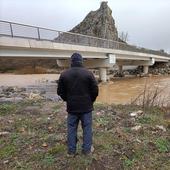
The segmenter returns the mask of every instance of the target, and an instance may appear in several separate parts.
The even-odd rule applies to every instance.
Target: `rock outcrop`
[[[119,40],[118,35],[117,29],[115,26],[115,22],[112,16],[112,11],[107,4],[107,2],[101,2],[101,5],[99,9],[95,11],[91,11],[85,18],[82,22],[73,28],[70,32],[77,33],[101,38],[113,40]]]
[[[149,67],[149,72],[150,74],[159,75],[165,75],[170,74],[170,62],[166,63],[156,62],[158,63],[156,63],[152,66]]]
[[[101,5],[99,9],[95,11],[91,11],[85,18],[82,22],[69,31],[69,33],[64,33],[66,32],[61,33],[59,36],[54,39],[54,41],[61,43],[63,43],[83,45],[106,48],[113,48],[117,45],[114,43],[109,43],[109,45],[107,41],[105,41],[93,38],[88,38],[87,35],[90,36],[105,39],[110,39],[108,40],[123,42],[119,37],[118,39],[118,33],[117,29],[115,25],[115,22],[112,16],[112,11],[107,4],[107,2],[103,1],[105,2],[101,2]],[[76,34],[82,34],[78,36]],[[72,33],[77,33],[75,34],[70,34]],[[82,36],[85,35],[87,36]]]

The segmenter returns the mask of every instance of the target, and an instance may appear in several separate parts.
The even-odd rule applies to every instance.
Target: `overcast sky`
[[[143,47],[155,49],[163,49],[168,52],[170,52],[170,0],[108,0],[108,4],[112,11],[112,15],[115,20],[116,26],[119,32],[128,32],[129,38],[129,43]],[[101,0],[0,0],[0,20],[4,20],[39,26],[50,28],[63,31],[68,31],[83,20],[86,15],[92,10],[95,10],[99,8]]]

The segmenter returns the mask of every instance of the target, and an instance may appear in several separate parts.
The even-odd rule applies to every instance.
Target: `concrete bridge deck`
[[[121,73],[123,65],[144,65],[144,73],[147,73],[149,65],[152,65],[156,62],[167,62],[170,60],[170,56],[166,53],[161,52],[137,47],[129,45],[125,43],[103,39],[79,34],[76,34],[68,32],[64,32],[37,27],[14,23],[4,21],[0,21],[0,28],[6,24],[5,29],[0,29],[0,57],[5,58],[41,58],[47,59],[51,58],[56,59],[59,66],[64,67],[68,67],[69,63],[69,58],[73,52],[80,52],[83,56],[86,59],[84,63],[86,67],[93,68],[100,68],[100,76],[103,81],[106,81],[106,69],[116,64],[118,65]],[[51,35],[52,32],[53,34],[50,38],[46,35]],[[42,34],[42,31],[46,31],[46,34]],[[30,28],[31,30],[31,36],[30,33]],[[44,39],[43,35],[47,37],[45,37]],[[27,31],[24,29],[27,28]]]

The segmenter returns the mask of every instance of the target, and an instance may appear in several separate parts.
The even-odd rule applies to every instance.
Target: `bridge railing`
[[[58,31],[56,30],[33,26],[22,24],[0,20],[0,36],[9,36],[14,37],[27,38],[41,40],[46,40],[55,42],[60,43],[89,46],[95,47],[106,48],[115,49],[126,50],[136,52],[140,52],[152,54],[165,56],[169,56],[170,55],[162,51],[159,51],[142,48],[125,43],[117,41],[110,40],[96,37],[69,32]]]

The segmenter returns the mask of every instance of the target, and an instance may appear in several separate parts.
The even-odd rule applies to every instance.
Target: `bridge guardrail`
[[[152,54],[170,57],[170,55],[162,51],[158,51],[149,49],[141,48],[136,46],[121,42],[106,39],[85,35],[84,35],[76,33],[59,31],[52,29],[48,29],[46,28],[33,26],[22,24],[0,20],[0,36],[7,36],[24,38],[28,38],[40,40],[46,40],[55,42],[60,43],[89,46],[114,49],[126,50],[135,52],[139,52]]]

